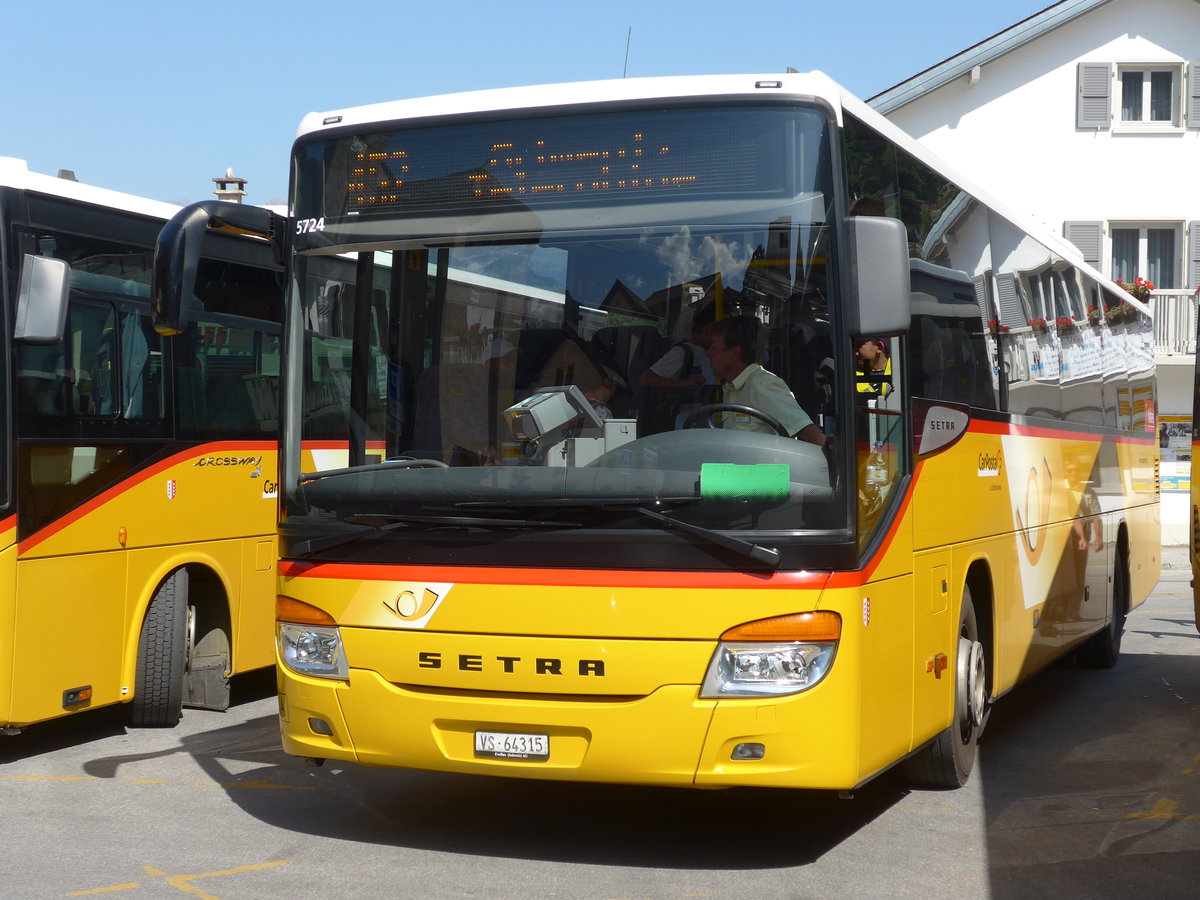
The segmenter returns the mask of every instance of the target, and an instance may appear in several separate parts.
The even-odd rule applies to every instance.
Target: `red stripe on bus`
[[[274,442],[248,441],[236,441],[224,443],[211,443],[193,447],[164,459],[152,465],[132,473],[117,484],[92,498],[54,521],[17,545],[19,554],[24,554],[124,493],[167,470],[191,459],[231,452],[275,452],[278,445]]]
[[[463,584],[528,585],[574,587],[721,588],[821,589],[829,578],[829,572],[801,571],[769,574],[667,571],[523,569],[492,567],[471,567],[301,562],[283,560],[277,569],[282,577],[367,581],[437,582]]]

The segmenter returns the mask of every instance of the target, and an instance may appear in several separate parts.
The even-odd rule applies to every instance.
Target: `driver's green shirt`
[[[723,391],[723,402],[748,406],[775,418],[787,431],[791,437],[813,422],[800,406],[784,381],[758,364],[754,363],[748,366],[731,382],[725,383]],[[767,433],[776,433],[774,429],[761,419],[747,415],[729,412],[721,413],[722,427]]]

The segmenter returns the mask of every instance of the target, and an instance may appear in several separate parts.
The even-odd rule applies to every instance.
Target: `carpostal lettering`
[[[560,676],[564,674],[564,661],[556,658],[536,658],[529,660],[513,656],[498,656],[489,659],[476,654],[459,654],[444,660],[440,652],[422,651],[417,653],[419,668],[442,669],[448,665],[463,671],[485,672],[499,670],[506,674],[512,674],[532,668],[534,674]],[[577,675],[584,677],[605,677],[604,661],[583,659],[576,662]]]
[[[202,467],[220,466],[225,467],[256,466],[261,465],[263,457],[259,456],[257,457],[203,457],[196,460],[193,466]]]
[[[998,476],[1000,468],[1000,457],[999,453],[980,453],[978,460],[978,472],[980,476]]]

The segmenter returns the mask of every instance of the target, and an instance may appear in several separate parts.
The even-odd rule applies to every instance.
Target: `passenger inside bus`
[[[638,435],[643,436],[680,427],[687,417],[711,397],[711,386],[715,384],[715,378],[706,356],[712,335],[713,317],[711,304],[686,311],[690,321],[684,339],[678,341],[664,354],[640,375],[640,384],[645,390],[645,399],[638,413]]]
[[[883,340],[860,340],[855,343],[856,369],[856,391],[875,397],[885,397],[891,389],[891,362],[887,342]]]

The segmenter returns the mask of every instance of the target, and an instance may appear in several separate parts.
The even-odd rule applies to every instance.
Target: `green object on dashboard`
[[[790,467],[786,464],[757,464],[745,465],[726,463],[703,463],[701,467],[700,488],[701,498],[705,500],[760,500],[782,501],[788,499],[790,492]]]

